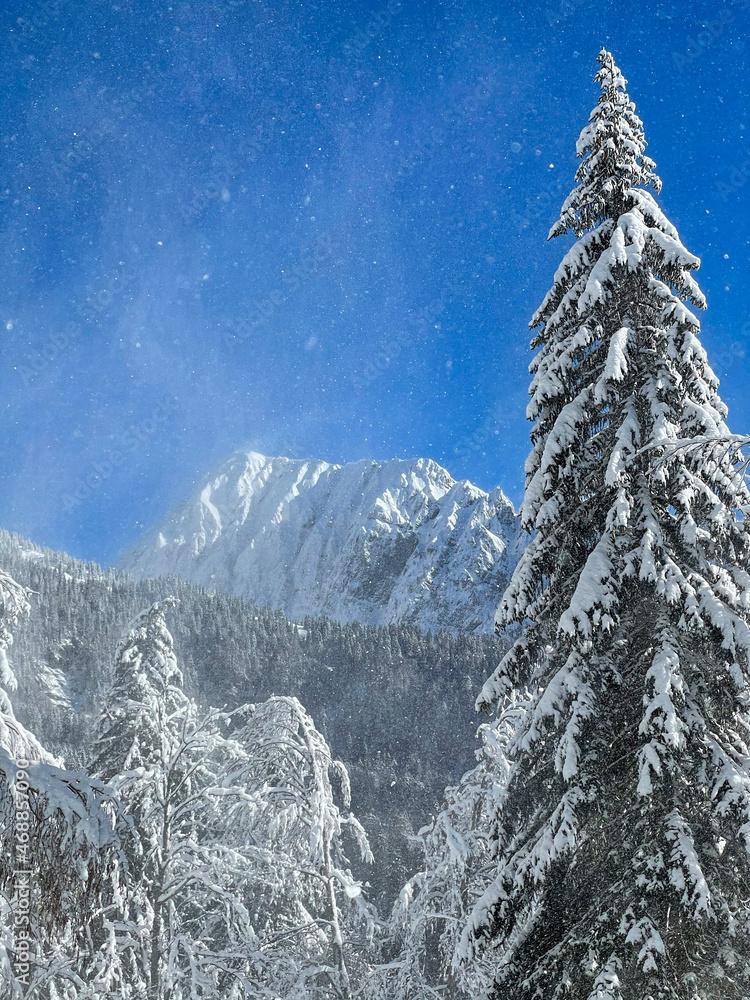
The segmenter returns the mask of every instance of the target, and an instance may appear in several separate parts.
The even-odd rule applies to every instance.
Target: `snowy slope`
[[[339,466],[319,461],[267,457],[250,452],[234,454],[205,480],[196,493],[118,562],[119,567],[141,578],[174,574],[205,587],[252,598],[256,603],[281,609],[292,619],[323,614],[340,621],[361,621],[372,625],[404,620],[432,630],[440,628],[491,631],[500,594],[524,544],[512,505],[499,489],[487,494],[466,481],[458,482],[431,460],[362,461]]]

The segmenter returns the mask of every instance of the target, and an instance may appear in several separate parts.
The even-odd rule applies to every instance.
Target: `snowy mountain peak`
[[[282,610],[292,618],[323,614],[340,621],[361,621],[372,624],[406,620],[430,629],[491,630],[497,603],[523,544],[514,507],[499,488],[488,494],[466,481],[455,481],[446,470],[430,459],[352,462],[340,466],[317,460],[268,457],[252,451],[234,453],[207,477],[193,496],[119,561],[120,567],[142,578],[174,574],[211,589],[227,591]]]

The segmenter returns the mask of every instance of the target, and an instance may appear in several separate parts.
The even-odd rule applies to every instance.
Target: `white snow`
[[[456,482],[444,468],[429,460],[362,461],[340,466],[320,461],[265,457],[256,452],[235,453],[206,479],[196,493],[119,561],[120,567],[142,578],[174,574],[208,588],[248,597],[264,605],[282,609],[295,620],[322,614],[340,621],[362,621],[371,625],[406,620],[432,630],[443,628],[492,631],[496,603],[526,541],[511,503],[499,489],[488,494],[466,481]]]

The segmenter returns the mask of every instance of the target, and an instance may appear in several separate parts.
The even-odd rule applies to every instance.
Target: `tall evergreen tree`
[[[509,743],[507,787],[489,829],[495,876],[466,921],[459,955],[465,963],[492,956],[496,972],[491,997],[598,1000],[745,1000],[750,994],[750,772],[748,765],[750,682],[750,531],[735,511],[749,502],[746,487],[727,450],[670,448],[677,440],[726,437],[725,408],[701,343],[697,318],[685,302],[706,305],[691,273],[699,266],[646,188],[660,189],[638,116],[610,52],[599,54],[600,99],[579,139],[576,184],[549,236],[572,232],[576,238],[530,326],[537,329],[528,415],[534,423],[521,518],[534,534],[503,597],[497,624],[529,623],[480,694],[479,706],[502,707],[514,688],[531,699]]]

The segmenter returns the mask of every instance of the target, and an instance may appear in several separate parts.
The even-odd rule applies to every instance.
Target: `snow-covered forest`
[[[11,656],[18,685],[13,697],[19,719],[32,731],[45,734],[48,747],[71,763],[83,762],[94,730],[95,717],[110,687],[114,654],[124,627],[140,611],[172,595],[179,600],[167,615],[187,693],[202,705],[237,705],[283,694],[297,697],[312,715],[337,756],[347,762],[356,812],[366,824],[375,853],[388,861],[365,872],[374,899],[388,908],[418,861],[417,847],[409,839],[439,807],[446,782],[457,781],[474,760],[476,717],[472,702],[509,643],[490,634],[426,633],[404,624],[375,627],[309,618],[292,623],[283,614],[219,592],[211,593],[176,578],[135,581],[122,574],[42,549],[22,539],[0,532],[0,562],[16,581],[33,590],[30,613],[17,627]],[[425,710],[414,714],[414,700]]]
[[[371,475],[387,479],[359,509],[350,500],[370,473],[277,462],[285,476],[267,524],[287,522],[297,495],[323,481],[325,505],[304,507],[287,547],[334,596],[350,572],[346,621],[297,615],[171,575],[139,579],[52,551],[7,532],[0,533],[0,982],[3,1000],[355,1000],[747,1000],[750,995],[750,531],[745,438],[732,433],[696,315],[707,303],[694,275],[700,264],[660,205],[661,180],[647,151],[644,128],[612,53],[600,50],[592,104],[575,147],[579,165],[549,237],[567,239],[549,290],[533,316],[528,418],[532,425],[519,532],[510,502],[420,463]],[[258,557],[250,529],[230,564],[222,540],[243,534],[235,507],[228,531],[216,501],[228,481],[220,476],[172,519],[169,538],[156,531],[148,556],[166,573],[174,550],[200,581],[289,567],[270,530]],[[370,617],[380,592],[384,624],[362,624],[351,610],[365,594]],[[445,629],[425,631],[431,598],[462,610],[442,613]],[[497,590],[496,635],[481,631],[483,601]],[[344,503],[327,483],[355,479]],[[230,484],[246,517],[253,498]],[[263,456],[250,453],[267,480],[275,473]],[[300,601],[291,572],[284,601]]]

